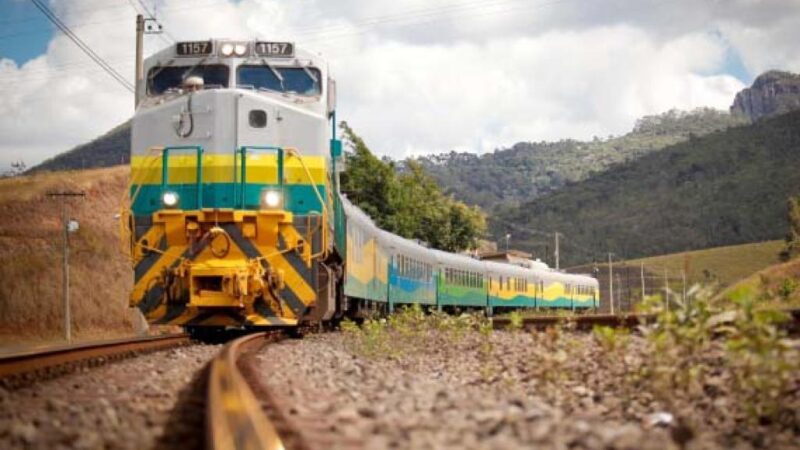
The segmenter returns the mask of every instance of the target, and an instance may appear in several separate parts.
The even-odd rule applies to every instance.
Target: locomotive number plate
[[[294,44],[287,42],[256,42],[255,47],[255,52],[258,56],[271,57],[283,57],[288,58],[294,56]]]
[[[177,48],[177,56],[183,56],[210,55],[212,52],[212,45],[210,41],[197,41],[193,42],[180,42],[176,44]]]

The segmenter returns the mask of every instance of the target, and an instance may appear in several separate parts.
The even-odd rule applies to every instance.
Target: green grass
[[[626,261],[632,265],[638,266],[643,263],[646,270],[660,273],[665,268],[674,276],[685,269],[688,282],[696,282],[715,281],[724,286],[732,284],[760,270],[779,262],[778,254],[785,244],[782,240],[775,240],[741,245],[726,246],[700,250],[663,255]]]
[[[706,284],[715,283],[724,288],[761,270],[780,262],[778,256],[785,243],[781,239],[747,244],[717,247],[713,248],[614,262],[614,271],[621,274],[626,268],[632,273],[632,280],[638,277],[640,264],[644,265],[647,278],[659,283],[666,269],[672,288],[680,284],[681,272],[685,270],[687,277],[687,285],[698,283]],[[591,273],[593,266],[585,265],[568,269],[573,273]],[[600,278],[604,279],[608,269],[606,264],[598,264]]]

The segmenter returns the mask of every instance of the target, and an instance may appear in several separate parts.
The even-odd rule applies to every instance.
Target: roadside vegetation
[[[86,197],[67,199],[69,216],[79,221],[81,228],[70,236],[70,299],[72,315],[73,337],[80,340],[113,337],[134,333],[138,318],[127,306],[127,297],[132,279],[129,262],[120,250],[119,223],[115,216],[119,211],[119,202],[127,186],[128,166],[77,172],[46,173],[0,180],[0,210],[4,213],[0,225],[0,304],[0,345],[19,345],[25,342],[60,340],[63,335],[62,276],[63,233],[61,226],[61,200],[47,197],[47,193],[69,190],[86,192]]]
[[[780,254],[782,260],[787,261],[793,258],[800,256],[800,196],[792,196],[787,201],[787,212],[788,230],[784,240],[785,245]]]
[[[786,335],[780,325],[790,318],[783,312],[759,308],[759,300],[746,290],[739,290],[723,302],[710,302],[709,292],[698,287],[692,289],[685,304],[674,295],[667,306],[660,296],[649,297],[640,310],[658,315],[656,323],[633,330],[596,327],[589,333],[575,331],[568,319],[543,331],[523,331],[519,314],[514,314],[508,329],[494,332],[488,320],[478,315],[449,316],[436,313],[425,314],[418,306],[402,309],[385,319],[369,319],[360,326],[347,321],[341,326],[347,348],[355,355],[368,361],[394,361],[406,368],[411,360],[422,365],[425,356],[447,352],[454,354],[473,354],[479,359],[481,383],[511,387],[525,386],[529,394],[541,397],[575,415],[589,410],[609,419],[622,420],[668,430],[678,447],[719,448],[741,445],[761,447],[791,448],[800,438],[800,346]],[[521,348],[508,342],[526,342]]]

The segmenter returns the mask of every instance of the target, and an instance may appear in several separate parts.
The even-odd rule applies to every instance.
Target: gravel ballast
[[[268,346],[255,359],[263,385],[271,391],[277,408],[291,422],[308,448],[496,449],[517,448],[586,449],[743,448],[797,448],[798,435],[789,430],[757,425],[740,426],[740,418],[726,412],[733,400],[722,393],[694,403],[674,402],[669,406],[649,393],[631,391],[621,378],[631,374],[625,367],[636,367],[647,350],[641,337],[630,336],[626,353],[613,362],[591,333],[567,332],[518,332],[496,331],[489,335],[471,331],[456,339],[432,331],[409,351],[398,350],[406,345],[395,336],[379,354],[361,352],[351,336],[340,333],[316,335]],[[758,436],[742,436],[742,430],[757,430]],[[797,395],[785,400],[800,406]]]
[[[13,390],[0,390],[0,449],[96,449],[203,448],[203,367],[219,350],[218,346],[193,345],[151,353],[94,368],[84,368],[74,373]]]

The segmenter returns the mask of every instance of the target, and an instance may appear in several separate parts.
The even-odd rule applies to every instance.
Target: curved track
[[[263,411],[260,400],[254,393],[240,369],[243,357],[269,343],[283,339],[288,333],[279,331],[250,334],[228,342],[209,364],[201,377],[205,377],[205,427],[206,448],[216,450],[241,449],[258,449],[277,450],[285,448],[278,433]],[[0,357],[0,382],[12,387],[25,385],[71,372],[79,367],[96,365],[149,352],[190,344],[190,337],[184,334],[176,335],[102,341],[76,345],[67,345],[10,354]],[[262,387],[256,385],[256,389],[263,398]]]
[[[263,332],[244,336],[228,343],[218,355],[211,361],[208,373],[206,412],[206,426],[207,448],[215,450],[248,449],[278,450],[285,448],[276,429],[266,416],[260,403],[239,367],[241,357],[248,353],[259,349],[269,342],[274,342],[283,338],[284,334],[280,332]]]
[[[0,379],[7,382],[13,382],[21,378],[34,379],[67,371],[72,367],[86,363],[98,362],[131,356],[145,352],[155,351],[188,344],[190,340],[189,336],[184,334],[100,341],[74,345],[66,345],[9,354],[0,356]]]

